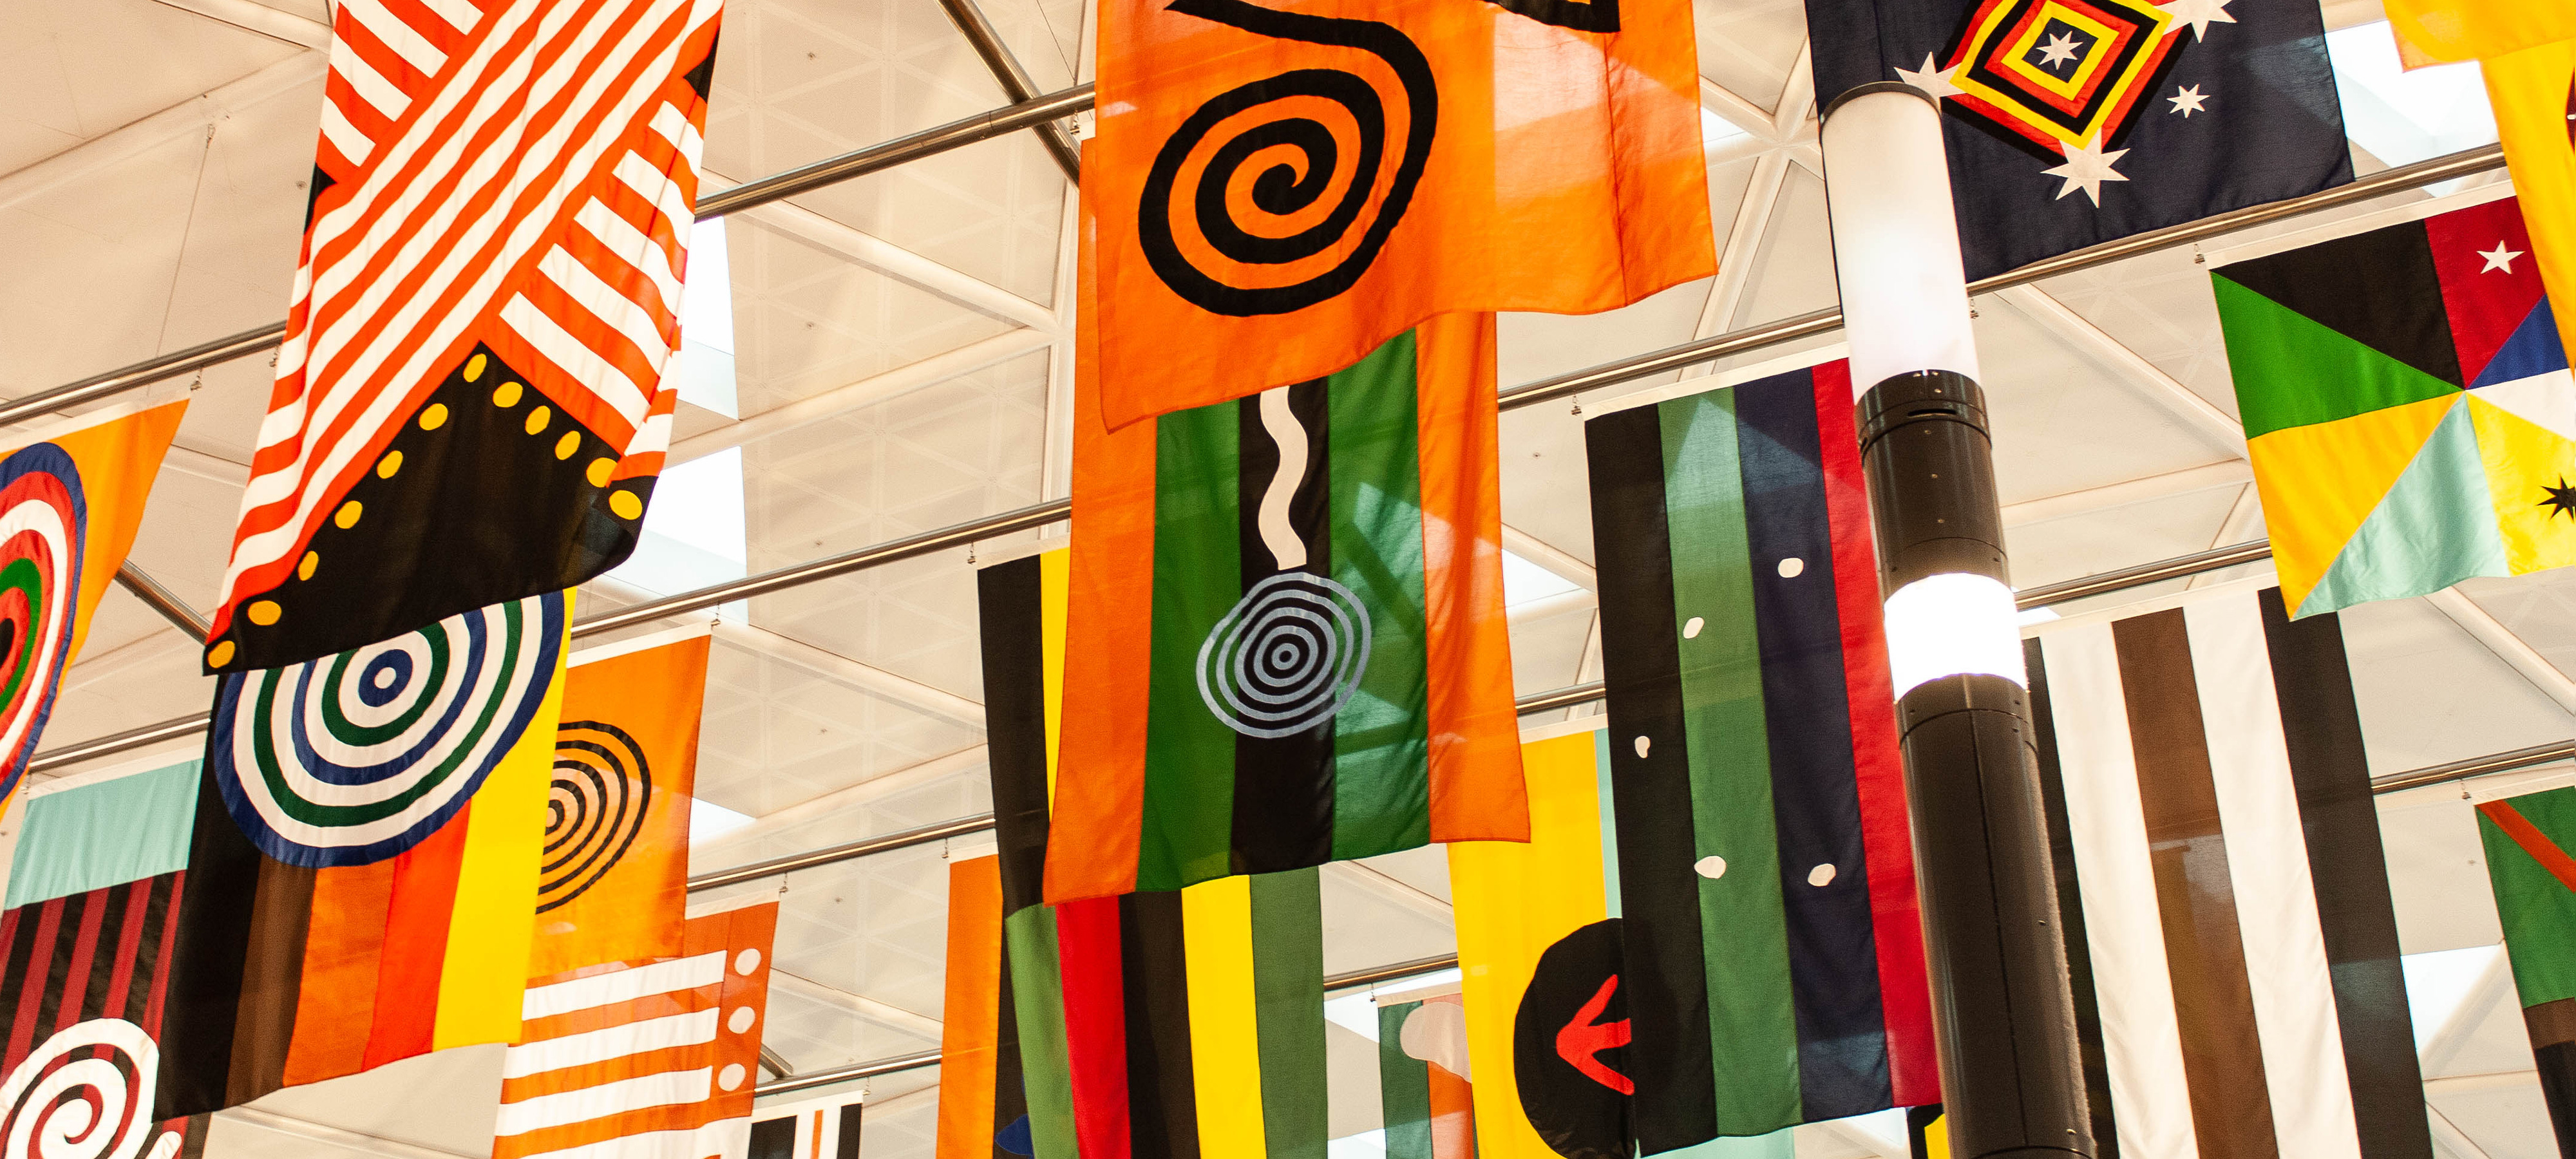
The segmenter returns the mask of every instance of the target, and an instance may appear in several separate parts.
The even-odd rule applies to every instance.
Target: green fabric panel
[[[195,820],[201,762],[193,759],[172,766],[28,798],[2,908],[12,908],[143,879],[186,868]]]
[[[1050,906],[1032,905],[1005,917],[1005,936],[1034,1159],[1080,1159],[1075,1130],[1068,1047],[1060,972],[1055,911]]]
[[[1434,1159],[1434,1145],[1430,1121],[1427,1064],[1406,1054],[1401,1045],[1401,1029],[1406,1018],[1423,1004],[1419,1001],[1379,1006],[1379,1070],[1386,1159]]]
[[[1714,1097],[1719,1131],[1738,1135],[1804,1120],[1763,698],[1732,391],[1720,390],[1659,404],[1660,415],[1684,720],[1690,766],[1696,855],[1725,859],[1720,876],[1698,876],[1712,1048],[1716,1072],[1742,1081],[1720,1081]],[[1692,617],[1705,621],[1696,636],[1683,634]]]
[[[2246,437],[2250,439],[2277,430],[2326,422],[2416,401],[2459,393],[2457,388],[2354,341],[2223,276],[2211,276]]]
[[[1269,1159],[1326,1159],[1328,1140],[1325,1023],[1323,1017],[1321,912],[1318,869],[1314,867],[1249,877],[1258,1049],[1264,1129]]]
[[[1332,577],[1357,595],[1371,616],[1371,651],[1358,689],[1336,717],[1333,858],[1353,859],[1422,846],[1428,842],[1428,700],[1424,603],[1424,557],[1418,449],[1416,342],[1410,331],[1387,342],[1363,361],[1331,377],[1328,398]]]
[[[2521,849],[2499,826],[2481,814],[2478,819],[2491,882],[2521,1005],[2525,1007],[2576,997],[2576,893]],[[2563,850],[2576,856],[2576,786],[2508,799],[2509,804]]]
[[[2495,517],[2470,409],[2463,403],[2452,407],[2295,612],[2302,617],[2370,601],[2420,595],[2444,589],[2467,577],[2512,574]]]
[[[1153,602],[1146,778],[1137,888],[1150,892],[1230,874],[1235,733],[1203,703],[1196,679],[1197,653],[1210,632],[1242,597],[1238,495],[1238,403],[1228,402],[1158,417]]]

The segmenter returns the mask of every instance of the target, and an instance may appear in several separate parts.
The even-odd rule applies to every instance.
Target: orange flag
[[[1688,0],[1418,0],[1402,4],[1317,0],[1290,11],[1240,0],[1107,0],[1100,9],[1097,136],[1085,150],[1083,240],[1095,301],[1084,302],[1085,360],[1108,427],[1322,377],[1355,364],[1392,337],[1437,314],[1509,310],[1578,313],[1605,311],[1716,271],[1701,141],[1692,11]]]
[[[153,482],[186,408],[185,397],[165,403],[119,406],[77,417],[0,445],[0,542],[0,669],[7,677],[0,685],[0,807],[5,807],[37,745],[64,670],[78,654],[91,617],[133,544]]]
[[[676,955],[682,936],[694,768],[710,640],[703,629],[686,629],[686,639],[605,650],[594,658],[579,658],[567,672],[561,722],[556,731],[548,817],[537,904],[537,927],[527,977],[537,979],[596,964]]]

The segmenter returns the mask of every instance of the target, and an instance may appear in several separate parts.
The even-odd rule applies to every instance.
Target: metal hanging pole
[[[940,0],[944,9],[987,66],[1008,99],[1017,104],[1037,97],[1034,81],[1016,59],[974,0]],[[1033,129],[1069,180],[1080,183],[1080,161],[1073,138],[1060,121],[1048,121]]]
[[[1912,86],[1881,81],[1840,93],[1824,113],[1821,137],[1837,281],[1850,344],[1862,454],[1879,550],[1889,649],[1916,856],[1950,1153],[1964,1159],[2087,1157],[2097,1152],[2084,1090],[2074,1007],[2045,824],[2014,596],[2008,581],[2002,519],[1937,102]]]

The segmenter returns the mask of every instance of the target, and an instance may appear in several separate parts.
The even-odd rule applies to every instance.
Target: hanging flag
[[[1540,0],[1399,6],[1342,4],[1286,12],[1236,0],[1123,0],[1100,11],[1097,134],[1085,147],[1082,394],[1095,396],[1106,429],[1334,374],[1435,315],[1483,311],[1600,312],[1715,272],[1691,6],[1684,0]]]
[[[1853,420],[1848,365],[1842,361],[1589,415],[1586,424],[1616,804],[1624,1000],[1633,1021],[1634,1137],[1645,1153],[1939,1099],[1913,862],[1866,496]]]
[[[2482,803],[2477,809],[2489,876],[2544,1099],[2562,1155],[2576,1150],[2576,857],[2576,787]]]
[[[1861,84],[1902,82],[1939,101],[1966,276],[1974,281],[2092,245],[2348,183],[2353,174],[2320,12],[2315,3],[2116,0],[1806,0],[1817,97],[1822,108]]]
[[[1467,1016],[1461,996],[1453,989],[1450,993],[1403,1000],[1379,1000],[1379,1069],[1385,1150],[1389,1159],[1477,1159],[1477,1128],[1473,1107]]]
[[[2480,64],[2514,189],[2529,208],[2529,251],[2550,294],[2560,335],[2576,334],[2576,20],[2561,14],[2554,28],[2567,38],[2482,60]]]
[[[742,1156],[750,1137],[777,904],[769,902],[687,920],[680,956],[588,967],[529,984],[524,996],[525,1038],[505,1051],[493,1159],[697,1159]]]
[[[2517,574],[2576,563],[2576,388],[2517,202],[2506,198],[2214,269],[2212,279],[2251,459],[2284,596],[2301,617],[2373,600],[2426,594],[2472,576]]]
[[[750,1126],[747,1159],[860,1159],[863,1102],[848,1095],[835,1095],[761,1108]],[[948,1060],[943,1052],[942,1061],[944,1095]]]
[[[679,952],[685,912],[689,831],[696,755],[710,641],[704,626],[679,630],[677,641],[656,636],[577,657],[566,673],[560,721],[556,730],[529,977],[535,979],[600,963],[673,956]]]
[[[2258,1155],[2427,1159],[2432,1155],[2385,862],[2339,621],[2329,614],[2292,621],[2279,589],[2234,584],[2043,626],[2025,648],[2045,807],[2052,836],[2080,1036],[2104,1069],[2090,1086],[2096,1129],[2128,1159]]]
[[[1062,718],[1053,710],[1065,689],[1061,630],[1069,566],[1062,549],[986,567],[978,578],[996,835],[998,907],[981,885],[971,905],[952,907],[952,923],[997,911],[1002,932],[1000,962],[1002,1005],[1013,1026],[995,1073],[1006,1079],[1015,1060],[1025,1095],[1025,1118],[1006,1118],[1008,1099],[965,1093],[953,1116],[943,1105],[941,1159],[984,1154],[970,1133],[983,1121],[999,1121],[994,1147],[1039,1159],[1200,1159],[1200,1155],[1312,1159],[1327,1142],[1319,877],[1313,869],[1222,878],[1179,890],[1044,904],[1041,889],[1054,823],[1048,809]]]
[[[630,554],[668,442],[677,393],[660,375],[679,342],[678,319],[720,0],[485,0],[479,3],[357,4],[336,13],[308,215],[286,333],[204,659],[210,673],[284,667],[400,635],[455,614],[580,585]]]
[[[2434,62],[2455,62],[2499,57],[2539,45],[2576,38],[2576,10],[2549,0],[2385,0],[2384,9],[2403,46],[2413,47]]]
[[[1502,585],[1492,317],[1445,316],[1392,339],[1361,363],[1325,378],[1107,433],[1078,418],[1072,575],[1064,650],[1067,727],[1055,821],[1075,838],[1052,844],[1045,891],[1051,901],[1178,887],[1226,875],[1272,872],[1450,841],[1526,839]]]
[[[167,403],[117,406],[56,423],[0,444],[0,532],[0,668],[8,678],[0,693],[0,807],[5,807],[36,749],[66,667],[77,657],[92,615],[132,546],[152,484],[187,406],[185,397]]]
[[[165,1159],[197,1159],[205,1145],[206,1115],[166,1117],[154,1112],[164,991],[173,943],[170,918],[190,881],[185,871],[199,771],[192,762],[106,779],[75,777],[34,788],[23,807],[0,926],[0,1017],[11,1030],[0,1046],[0,1138],[12,1159],[67,1154]]]
[[[1941,1104],[1908,1108],[1907,1121],[1911,1159],[1951,1159],[1948,1143],[1946,1123]]]
[[[558,592],[449,618],[406,636],[291,668],[225,675],[219,684],[187,868],[192,886],[179,909],[159,1095],[165,1115],[238,1106],[280,1088],[322,1081],[450,1046],[517,1041],[544,856],[570,597]]]
[[[945,978],[935,1159],[1001,1159],[1005,1155],[1030,1156],[1030,1123],[1010,974],[1004,967],[1003,899],[998,857],[988,855],[951,860],[949,874]]]

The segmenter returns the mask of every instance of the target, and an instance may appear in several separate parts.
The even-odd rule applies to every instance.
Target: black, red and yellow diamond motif
[[[2050,156],[2072,147],[2113,143],[2139,112],[2177,46],[2170,14],[2142,0],[1985,0],[1970,16],[1944,66],[1959,94],[1952,108],[2026,140]]]

